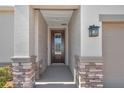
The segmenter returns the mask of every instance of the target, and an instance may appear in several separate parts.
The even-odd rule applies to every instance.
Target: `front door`
[[[65,50],[65,41],[64,43],[65,39],[64,40],[65,36],[65,33],[64,32],[66,31],[62,30],[52,30],[51,33],[51,62],[54,63],[64,63],[65,59],[65,52],[64,54]]]

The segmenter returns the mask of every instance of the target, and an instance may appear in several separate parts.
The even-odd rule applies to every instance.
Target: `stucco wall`
[[[101,28],[102,30],[102,25],[99,20],[100,20],[99,17],[99,15],[104,14],[111,14],[115,15],[116,13],[116,15],[120,14],[124,14],[124,6],[120,6],[108,5],[110,6],[105,5],[99,6],[101,5],[96,6],[98,5],[85,5],[83,6],[82,4],[81,9],[81,55],[84,56],[102,56],[102,32]],[[92,38],[88,37],[89,33],[88,32],[89,25],[94,25],[92,24],[100,26],[100,32],[99,37],[94,37]]]
[[[18,5],[14,7],[14,17],[15,21],[14,22],[14,57],[20,57],[18,56],[23,57],[21,56],[25,57],[24,56],[26,57],[34,55],[35,51],[34,53],[34,39],[35,41],[34,34],[34,12],[31,6],[23,5]]]
[[[105,51],[103,53],[106,52],[104,49],[102,49],[102,23],[99,21],[124,21],[123,17],[124,13],[124,6],[113,6],[115,5],[109,6],[105,6],[105,5],[103,6],[81,6],[81,36],[81,55],[84,56],[102,56],[102,50],[103,50]],[[103,68],[104,76],[104,87],[123,87],[122,81],[120,81],[124,78],[120,76],[123,76],[123,68],[121,68],[117,65],[122,65],[123,63],[122,61],[120,62],[114,60],[114,61],[110,61],[111,60],[113,60],[110,56],[113,57],[112,55],[108,56],[107,54],[105,59],[104,60],[104,70]],[[89,25],[93,25],[94,24],[100,26],[100,33],[99,37],[95,37],[89,38],[88,35],[88,29]],[[106,59],[110,59],[109,60],[109,61],[110,62],[106,62]],[[120,58],[121,55],[116,56]],[[107,52],[109,52],[111,50],[109,49]],[[109,44],[105,45],[108,46],[108,45]],[[108,42],[110,41],[105,41]],[[114,36],[114,33],[113,34]]]
[[[36,28],[35,32],[36,31],[35,35],[36,33],[35,37],[36,37],[35,43],[36,41],[35,46],[36,44],[35,51],[35,52],[37,56],[37,61],[40,62],[41,62],[43,69],[42,67],[43,71],[46,67],[47,65],[47,25],[40,11],[39,10],[35,10],[35,14],[37,15],[35,15],[37,22],[37,24],[35,21]]]
[[[72,73],[74,73],[75,59],[75,55],[79,55],[80,57],[81,49],[80,51],[81,47],[80,44],[81,46],[80,37],[80,10],[75,10],[73,13],[73,14],[69,23],[68,32],[69,38],[68,36],[69,40],[69,45],[68,43],[69,49],[69,65],[71,69]]]
[[[34,10],[30,5],[29,10],[29,54],[30,56],[35,55],[35,30],[34,21],[35,21],[34,17],[35,15]]]
[[[14,48],[13,49],[14,45],[13,42],[14,44],[14,12],[6,12],[8,11],[4,12],[5,11],[2,12],[1,10],[0,15],[0,63],[1,63],[5,62],[4,63],[8,62],[6,63],[11,62],[13,61],[9,58],[13,56]]]
[[[17,5],[16,7],[15,5],[14,18],[14,56],[29,56],[29,6],[26,6],[22,5],[24,6]]]

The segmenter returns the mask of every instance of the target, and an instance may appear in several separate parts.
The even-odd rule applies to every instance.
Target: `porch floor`
[[[76,86],[71,72],[68,66],[62,65],[50,65],[52,66],[48,66],[46,70],[42,75],[40,80],[36,81],[35,84],[36,86],[34,87],[39,88],[76,88]]]

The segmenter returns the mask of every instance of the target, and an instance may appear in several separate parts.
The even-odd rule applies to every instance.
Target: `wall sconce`
[[[89,26],[89,37],[97,37],[99,34],[99,26],[98,26],[93,25]]]

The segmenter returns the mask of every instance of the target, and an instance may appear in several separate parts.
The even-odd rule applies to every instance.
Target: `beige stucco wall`
[[[68,43],[69,47],[69,66],[71,69],[72,73],[74,73],[75,59],[75,55],[79,55],[79,57],[81,52],[81,48],[80,44],[81,46],[80,35],[80,10],[75,10],[73,13],[73,14],[69,23],[68,29],[68,33],[69,37],[68,36],[69,40],[69,45]]]
[[[47,25],[40,11],[39,10],[35,10],[35,28],[36,26],[35,31],[35,52],[37,56],[37,62],[43,62],[41,63],[42,65],[42,69],[44,70],[46,68],[47,64],[47,31],[48,33],[47,28],[48,30]]]
[[[82,5],[81,8],[81,55],[84,56],[102,56],[102,25],[100,21],[101,19],[99,18],[101,14],[104,15],[102,14],[107,15],[123,15],[124,13],[124,6],[120,5],[107,5],[109,6],[105,5]],[[88,29],[90,25],[94,25],[92,24],[99,26],[100,26],[100,32],[99,37],[90,38],[89,36]],[[114,17],[111,17],[111,21],[112,19]]]
[[[102,21],[124,21],[123,17],[124,13],[124,6],[120,6],[110,5],[109,6],[105,5],[102,6],[98,5],[99,6],[95,5],[96,6],[90,5],[92,6],[84,5],[86,6],[81,6],[81,36],[81,55],[84,56],[104,56],[102,55],[102,51],[103,49],[103,53],[105,52],[103,48],[102,50],[102,33]],[[103,70],[104,74],[104,87],[123,87],[123,85],[121,81],[123,78],[123,76],[121,76],[123,72],[123,68],[122,67],[120,68],[116,66],[123,64],[122,60],[120,63],[116,61],[117,62],[111,62],[113,61],[107,62],[106,63],[106,59],[104,61],[104,66]],[[99,37],[91,37],[93,38],[88,37],[88,29],[89,25],[94,25],[92,24],[100,26],[100,32]],[[106,58],[110,60],[112,60],[114,59],[109,57],[113,55],[107,56],[107,54],[105,58]],[[119,58],[122,55],[118,55]],[[108,52],[111,51],[109,48]],[[112,34],[111,32],[111,35],[114,35],[114,33]],[[109,44],[109,41],[105,41],[108,42]],[[105,46],[104,44],[103,46]],[[107,15],[109,16],[106,16]],[[116,76],[113,76],[114,75]]]
[[[12,57],[14,52],[14,47],[13,49],[14,45],[13,42],[14,44],[14,12],[8,12],[10,11],[3,12],[5,11],[0,11],[0,63],[12,62],[13,61],[9,58]]]
[[[35,49],[34,42],[35,38],[34,37],[34,12],[31,6],[23,5],[17,5],[16,7],[15,5],[14,11],[15,9],[14,14],[14,20],[15,18],[14,25],[14,57],[27,57],[31,56],[35,54],[34,49],[35,51],[34,47]]]

